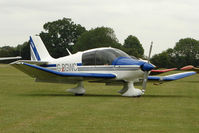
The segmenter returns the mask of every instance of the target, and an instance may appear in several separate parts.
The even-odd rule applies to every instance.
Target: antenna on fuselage
[[[72,55],[70,51],[69,51],[67,47],[66,49],[70,56],[71,55]]]

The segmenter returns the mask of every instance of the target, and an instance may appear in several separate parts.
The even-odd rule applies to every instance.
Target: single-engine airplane
[[[172,71],[178,69],[176,68],[170,68],[170,69],[156,70],[151,70],[150,75],[155,75],[162,74],[163,73]]]
[[[182,68],[181,69],[181,70],[188,71],[194,71],[198,73],[199,73],[199,68],[197,67],[191,66],[193,65],[189,65],[187,66],[186,66]]]
[[[83,85],[83,81],[106,83],[106,85],[113,85],[122,84],[123,88],[118,92],[125,96],[133,96],[135,97],[140,96],[143,94],[146,87],[147,80],[156,80],[160,81],[164,80],[169,81],[178,79],[195,74],[194,72],[189,72],[173,75],[161,77],[156,77],[148,76],[150,71],[155,67],[148,62],[140,61],[142,60],[133,59],[126,53],[118,49],[109,47],[101,48],[97,48],[80,52],[73,54],[69,53],[70,55],[56,59],[52,58],[49,54],[45,46],[39,36],[30,37],[31,60],[20,60],[12,63],[13,66],[27,74],[32,77],[36,79],[37,82],[67,83],[77,84],[77,87],[67,90],[76,95],[82,95],[86,92]],[[142,86],[143,91],[134,87],[134,82],[138,82],[140,78],[144,80]],[[150,57],[150,52],[149,53],[149,59]]]

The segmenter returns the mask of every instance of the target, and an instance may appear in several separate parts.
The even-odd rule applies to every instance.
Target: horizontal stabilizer
[[[173,74],[166,76],[150,76],[149,75],[148,80],[157,81],[171,81],[176,80],[190,76],[194,75],[197,73],[195,72],[184,72],[182,73]]]
[[[19,56],[15,56],[17,57],[0,57],[0,60],[12,60],[21,59],[23,57]]]
[[[49,63],[46,61],[41,61],[27,60],[19,60],[11,63],[12,64],[21,64],[25,63],[39,65],[46,65]]]

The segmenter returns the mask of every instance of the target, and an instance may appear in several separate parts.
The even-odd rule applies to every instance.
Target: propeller
[[[149,53],[148,60],[147,58],[147,63],[145,63],[143,67],[144,73],[144,77],[142,85],[142,90],[143,94],[144,94],[146,87],[148,78],[149,72],[151,69],[151,65],[148,63],[150,63],[150,59],[152,48],[153,42],[151,42]]]

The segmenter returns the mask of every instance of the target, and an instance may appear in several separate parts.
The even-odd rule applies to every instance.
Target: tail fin
[[[37,36],[31,37],[30,35],[30,48],[31,60],[34,61],[48,61],[53,59],[48,52],[43,42],[39,36]]]

